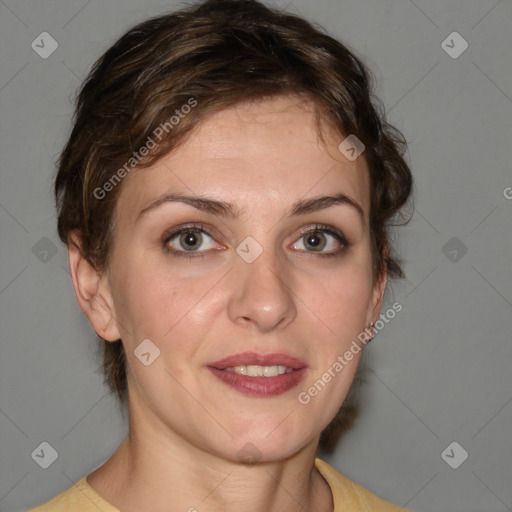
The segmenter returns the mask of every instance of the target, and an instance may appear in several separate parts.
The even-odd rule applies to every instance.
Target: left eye
[[[298,241],[293,246],[294,249],[302,250],[312,252],[329,252],[341,247],[342,248],[346,245],[340,235],[325,229],[314,229],[302,234]]]

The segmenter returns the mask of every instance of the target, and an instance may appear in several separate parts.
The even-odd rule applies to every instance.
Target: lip
[[[292,372],[270,377],[252,377],[245,375],[241,375],[231,371],[223,370],[208,366],[208,370],[216,377],[224,383],[230,386],[239,392],[246,395],[260,397],[268,397],[278,395],[284,393],[294,387],[304,378],[307,371],[306,367],[294,370]]]
[[[245,353],[236,354],[208,364],[207,366],[214,369],[223,370],[229,367],[249,365],[268,366],[276,366],[280,365],[297,370],[307,367],[307,364],[296,358],[283,353],[278,353],[262,354],[254,352],[243,352]],[[270,377],[265,377],[265,379],[272,378]]]
[[[233,355],[207,365],[208,370],[216,377],[224,383],[230,386],[239,392],[246,395],[260,397],[266,397],[275,396],[284,393],[297,385],[305,376],[307,372],[307,365],[302,361],[286,354],[279,353],[265,354],[261,354],[253,352],[246,352],[239,354]],[[282,365],[292,369],[292,372],[269,377],[253,377],[239,374],[233,371],[224,370],[229,367],[240,366],[245,366],[247,365],[272,366]]]

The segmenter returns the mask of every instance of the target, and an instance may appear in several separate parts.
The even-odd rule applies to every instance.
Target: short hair
[[[130,29],[96,61],[79,91],[71,134],[59,158],[54,190],[58,216],[58,234],[63,243],[70,244],[70,234],[77,229],[81,238],[81,255],[101,273],[108,268],[114,230],[113,213],[122,184],[120,178],[134,166],[141,168],[147,167],[185,141],[188,133],[211,114],[243,102],[254,102],[282,95],[296,95],[312,102],[321,141],[323,123],[342,137],[354,134],[364,145],[370,180],[370,233],[372,257],[372,275],[374,280],[385,272],[392,278],[404,277],[400,260],[394,256],[390,241],[390,229],[410,195],[412,187],[411,171],[403,158],[407,143],[399,130],[387,123],[381,102],[372,94],[373,78],[369,70],[353,52],[322,29],[294,14],[251,0],[206,0],[176,11],[149,19]],[[104,340],[103,370],[106,383],[122,402],[127,397],[126,361],[121,340],[113,342]],[[143,156],[138,148],[152,146]],[[179,112],[186,113],[173,123]]]

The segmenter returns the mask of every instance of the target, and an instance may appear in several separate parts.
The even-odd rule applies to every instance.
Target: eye
[[[200,257],[204,255],[202,253],[215,248],[216,244],[211,235],[207,233],[202,225],[200,226],[185,226],[176,230],[164,237],[163,244],[166,251],[172,253],[177,256],[186,257]]]
[[[302,233],[298,241],[293,246],[293,248],[302,251],[319,253],[320,256],[335,256],[341,254],[348,248],[349,244],[343,234],[337,230],[328,226],[321,225],[317,225],[311,229],[311,228]]]
[[[184,226],[174,230],[167,235],[163,236],[162,242],[165,252],[170,253],[174,256],[189,258],[197,258],[204,257],[208,251],[219,249],[218,245],[215,241],[212,235],[208,233],[203,224],[195,225]],[[318,224],[303,231],[299,239],[292,247],[296,250],[311,253],[315,253],[319,256],[327,257],[340,255],[345,252],[350,245],[343,234],[336,229],[329,226]]]

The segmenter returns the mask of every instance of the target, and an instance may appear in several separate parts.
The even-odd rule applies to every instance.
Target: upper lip
[[[264,354],[253,352],[243,352],[245,353],[236,354],[208,364],[207,366],[219,369],[225,369],[229,367],[253,365],[264,366],[277,366],[279,365],[294,369],[298,369],[308,366],[302,361],[289,355],[281,353],[274,353]]]

